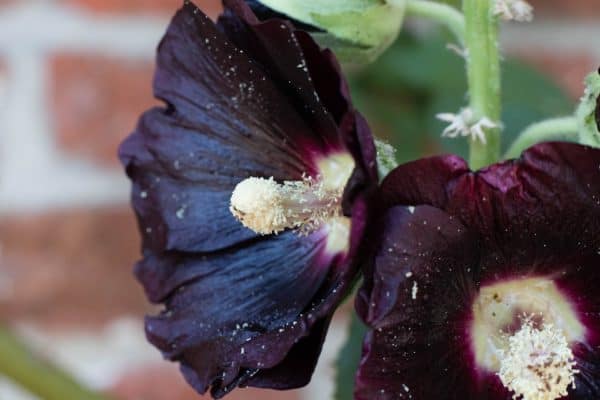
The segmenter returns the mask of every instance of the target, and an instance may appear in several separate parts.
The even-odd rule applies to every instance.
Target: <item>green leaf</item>
[[[376,59],[395,39],[399,33],[404,19],[405,9],[403,0],[396,0],[393,5],[383,0],[259,0],[262,4],[278,12],[310,25],[320,28],[323,32],[313,34],[314,38],[323,46],[332,48],[340,60],[345,63],[355,65],[363,65]]]
[[[360,320],[354,312],[350,322],[348,339],[341,350],[336,361],[336,389],[334,397],[335,400],[353,400],[354,385],[355,375],[360,361],[362,348],[363,339],[367,329],[365,325]]]

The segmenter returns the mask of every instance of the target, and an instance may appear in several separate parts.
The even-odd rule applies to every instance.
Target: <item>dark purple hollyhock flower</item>
[[[331,51],[321,50],[305,32],[299,31],[285,21],[275,19],[259,22],[243,1],[227,0],[220,21],[215,25],[194,4],[186,2],[173,19],[159,47],[154,85],[155,96],[165,102],[166,107],[150,109],[142,116],[134,133],[122,144],[119,155],[133,184],[132,201],[143,238],[143,257],[134,270],[151,301],[166,306],[162,314],[146,319],[147,338],[169,359],[180,362],[184,376],[200,394],[209,390],[219,398],[237,386],[253,386],[283,389],[301,386],[310,380],[332,313],[357,277],[354,260],[366,220],[369,194],[378,183],[373,139],[364,119],[353,109],[345,81]]]
[[[365,340],[362,361],[357,375],[356,400],[408,399],[427,400],[553,400],[557,399],[588,400],[600,398],[600,214],[600,149],[565,143],[544,143],[530,148],[517,160],[496,164],[477,172],[471,172],[463,160],[454,156],[443,156],[420,160],[398,167],[382,182],[382,192],[388,207],[383,223],[382,239],[376,257],[364,273],[368,278],[357,302],[359,312],[371,328]]]

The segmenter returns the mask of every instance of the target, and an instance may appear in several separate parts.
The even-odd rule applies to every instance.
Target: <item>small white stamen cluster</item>
[[[235,188],[231,197],[230,211],[243,225],[259,234],[276,234],[286,229],[296,229],[302,234],[307,234],[319,228],[324,222],[341,215],[341,205],[342,189],[336,190],[327,190],[319,179],[307,177],[300,181],[286,181],[278,184],[272,177],[268,179],[255,177],[250,177],[239,183]]]
[[[501,367],[498,374],[504,386],[514,393],[513,399],[532,400],[555,400],[567,395],[569,386],[575,387],[574,377],[579,371],[575,369],[574,356],[563,333],[551,324],[546,324],[540,329],[534,327],[531,319],[526,319],[519,331],[509,338],[509,350],[500,352]]]
[[[460,110],[458,114],[448,113],[440,113],[435,116],[440,120],[451,124],[443,130],[442,136],[445,137],[455,138],[459,136],[466,137],[470,137],[474,140],[478,140],[485,144],[486,140],[484,129],[498,128],[500,126],[488,118],[484,117],[474,122],[474,112],[469,108],[464,108]]]
[[[524,0],[496,0],[494,10],[494,14],[498,16],[507,21],[530,22],[533,18],[533,7]]]

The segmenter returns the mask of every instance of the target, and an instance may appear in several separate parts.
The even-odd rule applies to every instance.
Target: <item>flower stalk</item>
[[[108,398],[88,390],[79,385],[73,378],[50,363],[37,357],[19,340],[15,337],[4,327],[0,327],[0,374],[9,378],[31,393],[45,400],[83,399],[88,400],[108,400]]]
[[[544,141],[560,139],[577,139],[579,125],[575,117],[570,116],[568,117],[554,118],[535,123],[526,128],[517,138],[505,154],[503,159],[511,159],[519,157],[522,152],[527,148],[537,143]]]
[[[501,106],[501,93],[500,60],[498,46],[498,19],[494,14],[494,0],[463,0],[463,9],[465,20],[465,42],[467,53],[467,75],[470,99],[470,107],[473,111],[476,118],[485,118],[496,123],[500,122]],[[500,127],[485,129],[486,142],[470,139],[470,166],[475,170],[497,161],[500,157],[501,146]]]
[[[461,44],[464,44],[465,40],[465,20],[462,14],[457,10],[449,5],[426,0],[411,0],[406,3],[406,14],[432,20],[441,24],[447,27]],[[390,3],[393,4],[394,0],[390,0]]]

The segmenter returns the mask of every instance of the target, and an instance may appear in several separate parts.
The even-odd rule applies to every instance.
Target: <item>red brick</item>
[[[597,0],[528,0],[531,5],[534,6],[535,12],[538,16],[550,15],[558,17],[570,16],[579,17],[592,17],[600,15],[600,6]]]
[[[87,0],[62,0],[65,4],[97,13],[120,14],[136,15],[137,14],[173,14],[183,4],[183,0]],[[203,11],[213,18],[217,15],[221,8],[221,2],[218,0],[194,0],[194,3],[200,7]]]
[[[0,319],[24,319],[54,327],[74,326],[81,327],[97,327],[119,316],[132,315],[141,316],[150,310],[142,290],[132,275],[132,267],[139,254],[139,240],[135,222],[131,212],[127,207],[110,209],[67,211],[50,214],[4,217],[0,223],[0,242],[2,246],[2,257],[0,261]]]
[[[131,60],[90,55],[58,54],[51,59],[51,85],[49,105],[53,114],[54,130],[61,148],[77,155],[99,163],[117,166],[117,148],[122,139],[134,129],[138,117],[144,110],[157,103],[152,97],[152,85],[153,65],[152,61]]]
[[[19,0],[0,0],[0,8],[13,5],[13,4],[17,2]]]
[[[175,364],[165,362],[161,364],[147,367],[123,376],[110,392],[119,399],[126,400],[140,399],[149,400],[168,400],[172,399],[183,400],[212,399],[210,396],[199,396],[184,380]],[[236,389],[226,399],[231,400],[300,400],[300,391],[277,391],[261,389]]]
[[[562,54],[559,56],[555,53],[526,52],[528,53],[519,53],[517,56],[551,78],[570,95],[573,99],[577,99],[582,96],[584,88],[584,78],[591,72],[598,68],[597,62],[594,57],[588,54]]]

